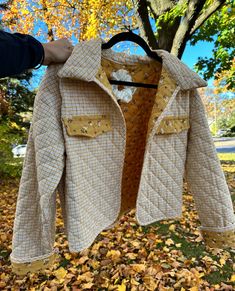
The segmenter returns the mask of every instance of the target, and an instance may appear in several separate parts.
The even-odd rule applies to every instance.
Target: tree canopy
[[[70,37],[77,41],[85,40],[99,36],[107,38],[129,27],[141,35],[149,44],[154,49],[164,49],[181,58],[185,49],[187,43],[194,45],[201,40],[213,42],[214,44],[213,54],[211,58],[199,58],[195,69],[201,72],[206,80],[214,76],[216,79],[220,80],[225,87],[230,90],[234,89],[235,85],[234,76],[234,46],[235,16],[233,2],[232,0],[129,0],[114,1],[102,0],[38,0],[40,1],[30,0],[23,1],[15,0],[12,0],[4,2],[8,9],[4,11],[2,19],[7,27],[18,32],[29,33],[51,40],[65,36]]]

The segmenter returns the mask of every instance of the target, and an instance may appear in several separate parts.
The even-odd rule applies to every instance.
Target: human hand
[[[70,41],[66,38],[63,38],[58,40],[46,43],[42,43],[44,50],[44,54],[45,54],[43,63],[41,64],[45,65],[48,65],[52,63],[62,63],[66,61],[71,54],[73,49],[73,46]]]

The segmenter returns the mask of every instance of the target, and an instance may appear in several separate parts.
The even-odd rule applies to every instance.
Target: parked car
[[[217,131],[217,135],[218,137],[222,137],[222,136],[226,135],[227,131],[226,129],[221,129]]]
[[[234,128],[230,128],[226,129],[223,129],[218,131],[217,133],[217,137],[235,137],[235,132]]]
[[[26,148],[27,144],[21,144],[23,145],[19,145],[15,146],[12,150],[13,156],[15,158],[21,157],[25,157],[26,152]]]

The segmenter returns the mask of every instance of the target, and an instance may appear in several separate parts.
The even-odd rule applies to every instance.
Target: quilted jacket
[[[98,234],[105,229],[112,227],[124,213],[136,207],[136,220],[142,227],[160,220],[172,218],[180,218],[182,214],[182,201],[183,179],[185,179],[194,198],[200,224],[199,229],[206,244],[211,247],[235,247],[235,219],[231,197],[214,145],[209,129],[204,108],[197,88],[207,86],[206,82],[184,64],[176,57],[164,50],[154,50],[163,59],[162,64],[146,56],[130,55],[114,51],[101,49],[102,39],[98,38],[78,43],[69,59],[63,64],[49,66],[35,98],[33,114],[20,183],[13,231],[12,252],[10,256],[14,273],[22,274],[46,268],[52,264],[55,256],[54,244],[55,236],[56,193],[59,193],[68,244],[70,252],[78,252],[91,246]],[[158,88],[137,88],[129,104],[119,101],[114,94],[113,87],[108,80],[113,72],[120,69],[127,70],[135,82],[158,84]]]

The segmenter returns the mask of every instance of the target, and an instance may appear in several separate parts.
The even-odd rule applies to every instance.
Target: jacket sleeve
[[[205,241],[208,246],[220,248],[229,247],[235,248],[235,218],[231,196],[226,181],[214,144],[209,128],[203,103],[197,90],[192,90],[190,98],[190,129],[188,135],[188,144],[185,171],[185,178],[189,188],[194,198],[197,212],[201,223],[200,230]]]
[[[40,86],[34,102],[33,116],[28,139],[25,159],[24,160],[17,201],[13,231],[12,250],[10,256],[13,272],[20,274],[24,274],[28,272],[35,272],[50,266],[56,256],[53,249],[55,238],[56,193],[58,184],[59,184],[63,173],[64,165],[64,142],[61,121],[61,99],[57,77],[57,68],[61,65],[52,65],[47,71]]]
[[[42,44],[33,37],[29,35],[17,33],[12,34],[4,31],[0,31],[0,53],[1,51],[0,58],[0,78],[14,75],[22,73],[26,70],[33,68],[43,61],[44,54],[44,50]]]

